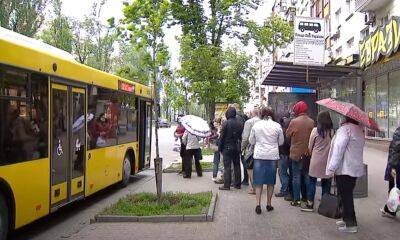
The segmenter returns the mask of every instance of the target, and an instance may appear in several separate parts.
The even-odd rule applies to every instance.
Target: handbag
[[[252,154],[251,156],[249,156],[246,160],[245,158],[246,164],[246,168],[252,170],[254,165],[254,159]]]
[[[399,188],[395,185],[392,189],[389,194],[388,200],[386,205],[390,212],[394,212],[395,213],[398,211],[400,211],[400,192]],[[395,182],[396,184],[396,181]]]
[[[334,190],[334,194],[328,193],[323,195],[320,204],[318,208],[318,213],[323,216],[334,219],[338,219],[342,217],[342,209],[340,197],[337,194]]]

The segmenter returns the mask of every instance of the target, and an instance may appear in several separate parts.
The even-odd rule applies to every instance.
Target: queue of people
[[[329,111],[321,111],[318,115],[315,123],[308,115],[308,105],[304,102],[299,100],[293,107],[291,113],[285,113],[276,120],[273,110],[267,107],[259,109],[255,107],[249,114],[248,119],[242,115],[238,105],[229,105],[225,115],[226,119],[217,118],[209,123],[212,135],[207,138],[207,143],[214,151],[214,166],[212,180],[219,184],[223,184],[219,190],[241,189],[241,185],[249,184],[249,194],[255,194],[256,198],[255,214],[262,214],[262,202],[261,198],[264,184],[267,188],[266,212],[274,211],[272,201],[276,180],[276,174],[280,179],[281,187],[275,197],[289,201],[291,206],[296,207],[305,212],[313,212],[315,208],[315,198],[318,178],[321,183],[322,196],[330,193],[333,185],[336,190],[341,211],[342,220],[336,222],[337,229],[342,232],[354,233],[358,231],[356,214],[354,208],[354,201],[353,192],[358,178],[366,174],[363,158],[363,153],[365,141],[364,126],[359,122],[350,117],[342,116],[340,126],[335,132]],[[400,132],[400,126],[394,134],[390,148],[385,178],[389,183],[389,192],[400,183]],[[186,163],[191,165],[191,159],[195,157],[197,174],[201,177],[201,168],[195,155],[199,148],[198,139],[185,132],[182,136],[176,133],[176,137],[182,137],[182,144],[187,146]],[[381,210],[383,216],[390,217],[395,217],[396,213],[389,210],[386,204]],[[244,177],[242,182],[240,161],[242,164]],[[185,171],[184,177],[190,177],[190,173]],[[224,162],[221,170],[220,162]],[[218,180],[218,173],[222,176]]]

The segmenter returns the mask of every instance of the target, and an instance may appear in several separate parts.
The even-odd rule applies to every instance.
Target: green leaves
[[[285,45],[293,40],[293,28],[290,24],[279,17],[271,17],[264,22],[262,26],[259,25],[253,21],[247,22],[248,32],[245,36],[246,41],[253,39],[256,46],[261,54],[265,53],[265,51],[272,53],[274,49]]]
[[[62,4],[61,0],[53,0],[53,11],[55,15],[54,19],[50,21],[48,29],[44,29],[41,37],[44,42],[53,46],[61,49],[70,53],[72,53],[73,49],[73,39],[72,28],[70,22],[71,20],[65,16],[61,12]]]

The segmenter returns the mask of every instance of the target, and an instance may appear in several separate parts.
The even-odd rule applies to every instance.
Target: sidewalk
[[[214,222],[208,223],[139,223],[93,224],[86,227],[71,237],[71,239],[138,239],[142,240],[149,239],[180,239],[216,239],[220,240],[227,239],[280,239],[284,240],[297,239],[358,239],[362,240],[373,239],[381,240],[386,239],[400,239],[400,218],[394,220],[381,217],[379,210],[386,200],[387,184],[383,179],[387,153],[369,148],[365,148],[365,159],[369,166],[369,198],[356,199],[355,203],[359,226],[359,234],[343,234],[336,231],[335,220],[323,217],[315,213],[302,213],[299,208],[292,207],[282,199],[273,198],[274,211],[270,213],[265,212],[265,205],[262,206],[263,212],[260,216],[254,213],[255,203],[255,196],[247,194],[247,188],[225,192],[219,191],[219,199],[217,205]],[[207,173],[201,178],[194,176],[190,179],[184,179],[176,174],[163,174],[164,191],[186,191],[195,192],[212,190],[217,192],[218,186],[211,181],[211,173]],[[154,179],[139,187],[136,191],[155,191]],[[316,198],[320,198],[319,191]],[[277,183],[277,188],[281,185]]]

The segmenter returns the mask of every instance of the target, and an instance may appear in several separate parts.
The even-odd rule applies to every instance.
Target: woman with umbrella
[[[206,121],[199,117],[191,115],[188,115],[181,118],[181,122],[185,130],[185,131],[182,137],[182,142],[186,147],[184,162],[185,160],[184,167],[185,168],[183,178],[191,178],[192,166],[192,159],[195,158],[195,165],[197,174],[200,178],[202,175],[202,169],[200,164],[200,160],[202,159],[201,149],[200,147],[199,138],[210,137],[211,133],[210,129]]]
[[[354,203],[353,192],[357,178],[366,174],[363,159],[363,152],[365,141],[365,135],[361,124],[374,130],[380,130],[375,121],[369,118],[367,114],[353,104],[344,102],[337,101],[332,99],[324,99],[317,102],[319,104],[337,112],[344,116],[341,125],[337,131],[335,136],[332,140],[326,170],[326,175],[331,176],[335,175],[338,191],[343,207],[343,220],[336,222],[339,231],[349,233],[356,233],[358,230],[356,217],[354,209]]]

